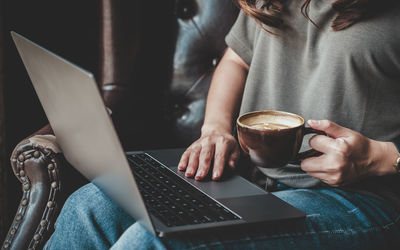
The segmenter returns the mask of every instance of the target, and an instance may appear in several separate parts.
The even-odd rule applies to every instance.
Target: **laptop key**
[[[134,175],[139,187],[141,193],[149,212],[169,227],[213,222],[218,221],[230,220],[239,218],[226,209],[221,205],[173,173],[146,154],[139,154],[129,158],[132,166]]]
[[[201,223],[201,221],[197,219],[193,219],[191,222],[193,223],[191,224],[197,224]]]
[[[222,221],[229,220],[229,218],[225,218],[225,217],[221,215],[217,217],[217,221]]]
[[[129,160],[134,163],[134,166],[139,167],[144,166],[145,164],[144,162],[135,155],[131,155],[128,157],[128,161]]]
[[[204,222],[209,222],[207,223],[212,222],[214,221],[214,220],[208,216],[206,215],[205,214],[202,218],[203,223]]]

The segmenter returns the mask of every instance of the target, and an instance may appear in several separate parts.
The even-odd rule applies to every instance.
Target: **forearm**
[[[244,63],[238,55],[230,49],[228,49],[217,67],[213,77],[208,95],[204,123],[202,129],[202,134],[212,132],[213,130],[217,130],[231,133],[233,120],[239,110],[248,70],[248,66]]]

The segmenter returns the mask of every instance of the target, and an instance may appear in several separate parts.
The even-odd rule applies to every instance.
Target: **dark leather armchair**
[[[167,20],[171,25],[167,37],[159,37],[160,46],[170,47],[170,56],[148,62],[142,60],[150,50],[146,45],[148,27],[143,22],[143,9],[146,1],[135,1],[133,15],[125,5],[127,1],[102,0],[101,31],[101,86],[105,104],[113,110],[113,117],[115,125],[125,148],[130,149],[140,148],[182,147],[186,146],[199,136],[204,114],[205,100],[212,74],[226,47],[224,38],[236,18],[238,11],[232,0],[184,0],[168,1],[172,18]],[[37,249],[42,247],[53,231],[53,226],[59,212],[68,196],[87,181],[66,162],[56,143],[50,126],[46,126],[17,145],[11,156],[11,162],[14,173],[22,185],[23,195],[15,216],[1,249]],[[144,76],[158,74],[158,68],[151,68],[152,63],[163,67],[162,80]],[[159,131],[148,125],[149,120],[163,125],[164,130]],[[153,134],[152,139],[141,136],[144,134]],[[136,146],[129,145],[132,140],[136,141]],[[155,18],[155,24],[161,21]],[[158,32],[156,28],[151,32]]]

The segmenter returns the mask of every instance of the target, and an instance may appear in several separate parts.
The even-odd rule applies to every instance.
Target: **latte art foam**
[[[284,124],[274,123],[267,123],[264,122],[260,123],[256,123],[249,125],[252,128],[260,130],[278,130],[283,129],[290,128],[290,126]]]

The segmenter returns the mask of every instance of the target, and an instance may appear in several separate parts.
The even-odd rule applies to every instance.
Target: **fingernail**
[[[312,125],[316,126],[320,124],[320,121],[316,120],[308,120],[307,123],[312,126]]]
[[[336,140],[341,142],[342,143],[346,141],[342,138],[340,137],[339,137],[337,138],[336,139]]]
[[[229,163],[229,165],[233,168],[235,165],[235,163],[232,159]]]
[[[217,171],[213,173],[213,179],[215,179],[219,177],[219,171]]]
[[[197,173],[195,178],[197,179],[195,180],[202,178],[204,174],[204,172],[199,172]]]

